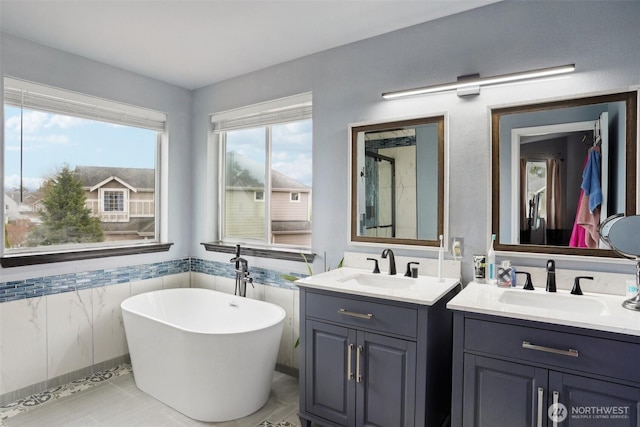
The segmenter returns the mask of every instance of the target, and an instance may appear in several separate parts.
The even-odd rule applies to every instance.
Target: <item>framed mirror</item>
[[[610,257],[617,255],[599,238],[599,226],[607,217],[617,213],[632,215],[636,213],[637,159],[637,90],[618,93],[511,107],[491,109],[492,142],[492,233],[496,234],[496,250]]]
[[[350,125],[351,172],[350,215],[350,238],[352,243],[380,243],[398,245],[439,246],[439,236],[444,234],[444,199],[445,163],[444,116],[437,116],[393,121]]]

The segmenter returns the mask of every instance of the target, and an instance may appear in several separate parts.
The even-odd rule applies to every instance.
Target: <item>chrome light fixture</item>
[[[480,77],[478,74],[469,76],[460,76],[456,82],[390,92],[383,93],[381,97],[388,99],[441,92],[453,90],[457,90],[459,96],[478,95],[481,86],[487,86],[505,83],[546,77],[569,73],[575,71],[575,63],[566,65],[529,71],[506,74],[490,77]]]

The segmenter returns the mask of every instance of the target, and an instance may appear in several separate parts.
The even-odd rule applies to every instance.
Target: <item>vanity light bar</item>
[[[512,73],[490,77],[480,77],[472,79],[466,79],[457,82],[423,87],[398,91],[383,93],[382,96],[385,99],[392,99],[401,97],[426,94],[484,86],[530,79],[540,78],[573,72],[575,69],[575,64],[570,64],[561,66],[547,68],[529,71]]]

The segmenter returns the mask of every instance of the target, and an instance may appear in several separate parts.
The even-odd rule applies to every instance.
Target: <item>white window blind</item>
[[[311,93],[306,93],[237,109],[213,115],[211,118],[213,132],[223,132],[240,129],[265,126],[309,119],[312,117],[312,102]]]
[[[12,78],[4,77],[4,103],[13,106],[46,111],[53,113],[73,116],[154,130],[164,132],[167,118],[165,113],[91,96],[86,95]]]

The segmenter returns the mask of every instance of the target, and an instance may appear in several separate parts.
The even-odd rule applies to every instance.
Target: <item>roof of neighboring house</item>
[[[101,167],[91,166],[76,166],[74,172],[77,178],[81,181],[83,186],[91,188],[100,183],[116,177],[121,181],[125,182],[135,189],[155,189],[155,169],[135,168]]]
[[[264,165],[246,157],[236,152],[227,153],[227,174],[232,176],[230,182],[227,182],[228,187],[244,189],[249,188],[264,188]],[[273,190],[298,190],[302,192],[311,191],[310,187],[278,171],[271,169],[271,184]]]
[[[309,191],[310,187],[295,180],[273,169],[272,168],[271,183],[273,190],[284,189],[291,190],[293,189],[303,191]]]
[[[106,234],[116,234],[125,232],[129,233],[152,234],[155,232],[155,225],[154,218],[140,217],[131,217],[128,222],[102,222],[102,228]]]
[[[9,220],[13,220],[22,218],[24,216],[20,212],[19,206],[17,202],[6,194],[4,196],[4,202],[6,211],[5,212],[5,218]]]
[[[13,190],[5,192],[5,196],[7,196],[17,203],[22,204],[26,204],[31,205],[41,201],[42,200],[42,196],[39,192],[26,190],[22,191],[22,201],[21,198],[21,190]]]
[[[273,169],[271,171],[271,180],[272,190],[276,191],[279,190],[288,190],[286,191],[296,190],[302,192],[307,192],[311,190],[311,188],[304,184]],[[253,189],[257,188],[259,189],[264,188],[264,183],[256,181],[253,177],[241,176],[237,176],[234,182],[230,183],[230,188],[243,189],[251,188]]]
[[[301,232],[311,232],[311,221],[272,221],[271,226],[273,233]]]

